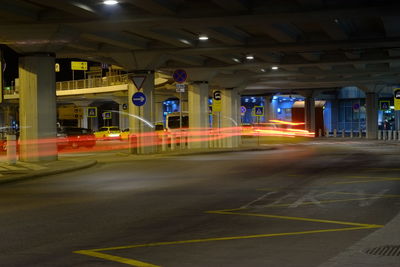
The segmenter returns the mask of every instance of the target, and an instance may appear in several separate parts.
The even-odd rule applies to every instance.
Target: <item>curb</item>
[[[97,164],[97,160],[88,160],[87,162],[81,163],[77,162],[77,165],[65,168],[61,168],[52,170],[37,171],[33,173],[29,174],[27,174],[17,175],[13,177],[2,179],[0,179],[0,184],[4,184],[9,183],[22,181],[40,177],[52,175],[69,172],[82,169],[88,168],[93,166]]]

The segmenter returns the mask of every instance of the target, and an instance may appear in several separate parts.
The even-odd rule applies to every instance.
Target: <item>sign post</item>
[[[177,83],[177,92],[179,87],[180,110],[180,128],[182,131],[182,110],[183,106],[182,91],[182,84],[183,86],[183,93],[185,89],[185,85],[183,84],[187,79],[188,76],[187,75],[186,71],[182,69],[178,69],[174,71],[173,76],[174,81]]]

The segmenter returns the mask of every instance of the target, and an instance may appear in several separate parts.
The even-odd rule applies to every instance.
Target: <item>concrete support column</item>
[[[339,100],[337,99],[335,99],[331,101],[331,123],[332,131],[336,130],[334,129],[338,130],[338,123],[339,117],[338,119],[339,109]]]
[[[118,103],[119,105],[119,128],[122,130],[129,128],[129,118],[128,111],[127,106],[128,108],[128,103],[126,102],[124,103]],[[123,108],[126,107],[125,109]]]
[[[400,110],[396,110],[395,113],[395,130],[399,131],[400,129]]]
[[[376,93],[372,92],[367,92],[366,95],[366,128],[367,138],[370,139],[377,139],[378,123],[378,102]]]
[[[308,95],[305,99],[305,105],[304,109],[305,119],[305,129],[309,131],[310,132],[315,132],[315,102],[313,97],[308,97]]]
[[[274,119],[273,117],[273,113],[272,100],[273,96],[265,96],[264,116],[264,120],[267,124],[269,121],[269,120]]]
[[[154,92],[154,71],[145,71],[137,75],[146,76],[146,77],[141,90],[136,88],[132,81],[129,81],[128,86],[128,99],[129,103],[128,107],[129,119],[129,127],[131,135],[136,135],[138,148],[132,147],[130,150],[131,153],[148,154],[156,152],[155,134],[152,122],[154,122],[154,102],[155,97]],[[140,91],[146,96],[146,103],[140,107],[133,105],[132,98],[133,94]]]
[[[79,102],[74,102],[75,106],[81,109],[82,109],[82,113],[83,115],[82,119],[79,119],[78,122],[78,127],[87,128],[89,128],[87,109],[90,106],[91,102],[87,101],[77,101]]]
[[[21,128],[20,133],[20,159],[24,161],[32,161],[57,160],[56,127],[56,112],[57,114],[56,103],[55,72],[54,70],[55,60],[54,56],[47,54],[38,54],[36,55],[21,57],[19,64],[20,93],[20,124]]]
[[[208,107],[208,97],[209,87],[208,82],[195,82],[189,86],[188,93],[188,103],[189,123],[189,127],[191,132],[189,135],[189,141],[188,145],[190,149],[199,149],[208,147]]]
[[[225,137],[223,139],[222,146],[225,148],[231,148],[238,147],[240,142],[239,132],[238,134],[240,123],[240,97],[235,89],[222,89],[221,92],[221,111],[220,118],[222,130]]]

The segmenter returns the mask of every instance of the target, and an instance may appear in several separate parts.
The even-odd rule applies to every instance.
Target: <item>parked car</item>
[[[92,130],[85,128],[71,127],[67,127],[69,128],[61,128],[58,130],[57,137],[57,145],[60,149],[68,147],[76,148],[81,147],[94,147],[96,143],[96,139],[94,134]]]
[[[114,139],[121,139],[121,130],[116,126],[105,126],[103,127],[102,127],[97,131],[94,133],[96,138],[99,139],[107,140]]]

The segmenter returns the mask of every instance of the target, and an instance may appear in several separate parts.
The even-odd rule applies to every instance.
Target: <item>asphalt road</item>
[[[166,157],[150,160],[102,164],[85,170],[0,186],[0,266],[121,266],[128,264],[135,266],[288,266],[318,266],[387,223],[400,211],[400,187],[397,164],[400,155],[397,150],[389,151],[367,144],[329,144],[292,145],[268,151],[225,153],[220,154]]]

